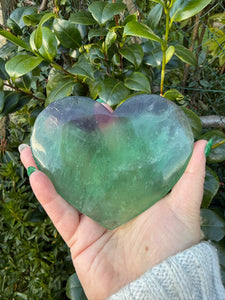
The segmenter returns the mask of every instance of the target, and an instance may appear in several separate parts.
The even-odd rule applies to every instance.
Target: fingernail
[[[99,98],[99,99],[96,100],[97,102],[102,103],[106,103],[104,100]]]
[[[25,148],[30,147],[26,144],[21,144],[18,146],[18,150],[20,154]]]
[[[30,178],[30,175],[36,171],[38,170],[34,167],[32,166],[30,166],[29,168],[28,166],[27,173]]]
[[[213,143],[213,139],[211,138],[206,145],[205,150],[205,156],[208,157],[211,151]]]

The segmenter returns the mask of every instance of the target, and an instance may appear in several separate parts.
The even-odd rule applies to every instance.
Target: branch
[[[5,30],[9,31],[9,29],[5,26],[2,24],[0,24],[0,27]]]
[[[47,9],[48,0],[42,0],[42,2],[39,8],[40,11],[43,11]]]
[[[139,12],[140,13],[137,7],[134,3],[133,0],[123,0],[123,3],[126,4],[129,15],[133,14],[137,14],[137,16],[139,16]],[[132,37],[131,39],[133,43],[136,43],[141,44],[142,41],[141,38],[137,37]]]
[[[193,52],[195,43],[198,38],[200,25],[200,14],[198,14],[195,18],[194,26],[192,34],[191,44],[189,48],[190,51]],[[185,68],[182,82],[182,86],[185,87],[186,87],[188,78],[189,76],[189,72],[190,66],[189,64],[185,64]],[[182,90],[182,93],[184,93],[184,90]]]
[[[207,128],[209,127],[216,128],[225,129],[225,116],[211,115],[209,116],[201,116],[200,118],[203,128]]]
[[[41,102],[44,102],[44,100],[35,96],[33,93],[27,92],[14,86],[10,84],[4,83],[4,86],[10,87],[12,89],[16,91],[20,92],[29,96]]]
[[[128,14],[133,14],[138,13],[138,9],[137,8],[132,0],[124,0],[122,1],[126,4],[128,12],[130,13]]]
[[[6,139],[7,135],[7,131],[8,125],[7,127],[8,120],[8,116],[4,117],[3,116],[0,120],[0,135],[1,139]]]

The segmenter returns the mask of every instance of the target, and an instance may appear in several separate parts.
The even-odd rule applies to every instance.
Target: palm
[[[168,203],[168,199],[164,199],[132,221],[112,231],[102,231],[102,228],[96,228],[99,236],[95,236],[95,240],[90,243],[81,253],[77,253],[76,244],[71,247],[71,252],[74,259],[74,265],[85,290],[90,299],[104,299],[138,277],[154,265],[167,258],[169,253],[172,255],[199,241],[200,231],[194,232],[189,231],[186,225],[184,224],[175,216]],[[87,232],[83,239],[88,238],[89,233]],[[86,217],[86,222],[89,222]]]
[[[34,172],[30,178],[32,187],[37,197],[51,218],[56,227],[70,248],[73,261],[78,275],[87,296],[92,300],[96,300],[105,299],[118,290],[141,275],[150,268],[157,264],[169,256],[173,255],[198,242],[201,236],[200,227],[200,205],[202,197],[202,189],[204,178],[204,149],[206,142],[200,141],[195,147],[195,153],[186,171],[171,193],[152,207],[137,217],[126,224],[112,231],[108,231],[84,215],[79,215],[78,211],[70,205],[57,194],[48,178],[41,172]],[[21,155],[21,159],[26,167],[30,166],[34,164],[30,149],[26,148]]]

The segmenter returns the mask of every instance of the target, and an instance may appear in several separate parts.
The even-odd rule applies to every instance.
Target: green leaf
[[[87,90],[87,85],[85,85],[80,82],[75,82],[73,86],[73,88],[71,94],[73,96],[86,96],[89,92],[88,88]],[[86,82],[85,82],[86,84],[88,83]]]
[[[87,58],[86,59],[84,55],[80,57],[77,63],[75,63],[69,71],[71,73],[75,75],[77,75],[81,76],[85,78],[87,78],[87,77],[93,80],[94,78],[94,71],[91,64]]]
[[[202,203],[202,207],[204,208],[208,208],[211,203],[211,202],[218,191],[220,186],[219,181],[219,179],[217,175],[212,169],[207,166],[206,167],[206,172],[204,186],[204,194]]]
[[[142,46],[138,44],[130,44],[132,45],[125,46],[119,49],[119,53],[126,59],[135,66],[135,69],[139,68],[139,67],[141,64],[143,59],[144,53]]]
[[[119,54],[117,53],[115,53],[112,58],[112,61],[113,65],[117,66],[121,66],[121,58]]]
[[[178,102],[184,99],[184,97],[178,90],[174,89],[169,89],[171,90],[166,91],[163,96],[164,97],[172,101],[178,101]]]
[[[5,95],[3,91],[0,91],[0,113],[2,113],[5,103]]]
[[[206,238],[213,241],[219,241],[223,239],[225,235],[225,222],[217,213],[212,210],[202,208],[201,211],[202,222],[201,227],[203,231]]]
[[[211,151],[208,157],[207,158],[207,162],[210,163],[214,163],[221,162],[225,160],[225,143],[213,149],[211,149]],[[209,140],[208,141],[212,138],[213,140],[213,145],[214,145],[224,140],[225,139],[225,135],[222,131],[218,130],[212,130],[207,132],[198,138],[201,139]]]
[[[159,4],[164,5],[163,0],[149,0],[151,1]]]
[[[15,23],[15,21],[9,18],[7,21],[7,27],[11,30],[17,35],[22,35],[22,31],[18,25],[19,24]]]
[[[5,98],[4,100],[5,104],[3,109],[1,113],[0,114],[0,118],[9,114],[15,111],[15,109],[19,101],[19,93],[15,92],[6,92],[5,94]]]
[[[150,83],[148,79],[145,75],[140,72],[135,72],[130,75],[130,76],[125,79],[124,85],[131,90],[144,92],[149,93],[151,93],[151,88]]]
[[[219,59],[219,63],[221,67],[224,65],[225,61],[225,55],[221,53],[220,54]],[[223,50],[222,49],[222,51],[223,51]]]
[[[42,18],[45,14],[44,12],[40,13],[36,13],[28,15],[24,15],[23,18],[24,23],[28,26],[32,26],[34,27],[40,22]]]
[[[98,96],[98,85],[99,85],[101,81],[97,79],[93,80],[95,81],[91,80],[87,80],[88,85],[91,98],[94,99],[96,99]]]
[[[19,100],[15,109],[14,112],[19,110],[24,106],[31,100],[32,96],[21,93],[20,92],[19,99]]]
[[[55,0],[54,3],[55,6],[58,12],[60,9],[60,5],[66,4],[62,2],[64,1],[60,0]]]
[[[153,49],[152,50],[147,52],[145,57],[144,58],[144,62],[148,65],[155,67],[161,67],[163,57],[163,53],[161,47],[160,46]]]
[[[26,74],[16,79],[14,83],[16,87],[27,92],[29,92],[32,80],[32,76],[28,76],[31,74]]]
[[[31,112],[29,116],[29,122],[31,126],[33,126],[37,117],[43,109],[42,107],[38,107],[34,108]],[[34,220],[30,220],[31,222],[35,222]],[[35,216],[36,216],[36,212],[34,211]],[[42,215],[43,217],[43,214]]]
[[[5,64],[6,70],[10,77],[14,80],[19,77],[31,71],[39,65],[43,60],[42,58],[28,55],[17,55],[9,60],[6,64],[6,66]]]
[[[199,136],[201,134],[202,130],[202,126],[201,121],[197,114],[195,113],[191,110],[183,107],[182,109],[186,115],[189,121],[189,123],[191,127],[194,137],[195,138]]]
[[[79,31],[74,24],[69,21],[68,21],[61,19],[55,19],[53,25],[54,31],[57,37],[60,42],[64,47],[69,48],[76,49],[80,47],[81,43],[81,36]]]
[[[55,36],[50,29],[46,27],[42,27],[42,44],[38,51],[36,48],[35,41],[35,37],[36,31],[33,31],[30,37],[30,45],[32,50],[37,52],[48,61],[52,61],[55,56],[57,53],[57,41],[55,37]]]
[[[36,12],[36,8],[34,7],[20,7],[18,8],[17,8],[11,13],[9,19],[8,17],[7,24],[8,28],[12,29],[17,35],[22,35],[22,30],[25,26],[25,24],[23,20],[23,17],[27,15],[31,15],[35,13]]]
[[[66,288],[66,295],[69,299],[74,300],[87,300],[87,298],[81,285],[78,277],[76,273],[75,273],[71,275],[67,281]]]
[[[5,98],[4,100],[5,104],[3,109],[0,115],[0,117],[6,116],[19,110],[31,100],[31,96],[19,92],[13,91],[15,92],[9,91],[5,91],[4,94],[5,94]]]
[[[181,45],[176,45],[175,48],[175,55],[179,58],[184,62],[191,65],[196,66],[197,64],[197,60],[193,52],[192,52],[188,49]]]
[[[128,15],[125,19],[123,23],[123,27],[124,26],[129,22],[137,22],[138,21],[137,16],[137,14],[130,14],[132,15]]]
[[[88,9],[91,13],[94,19],[101,25],[103,25],[108,21],[114,17],[112,16],[114,16],[122,12],[126,7],[126,5],[122,3],[110,3],[102,1],[94,1],[88,8]]]
[[[49,76],[48,81],[48,83],[46,87],[47,95],[47,99],[45,104],[46,106],[55,101],[58,99],[65,97],[70,95],[72,90],[75,79],[71,76],[65,75],[60,73],[56,73],[54,74]]]
[[[160,4],[156,4],[158,5],[155,5],[153,9],[152,8],[147,18],[147,24],[150,28],[155,29],[159,23],[162,16],[163,8],[164,7]]]
[[[223,22],[225,19],[225,11],[222,13],[218,13],[213,15],[209,17],[210,21],[211,19],[214,20],[218,20],[219,22]]]
[[[86,25],[76,24],[76,26],[79,32],[80,32],[81,38],[82,40],[86,39],[88,33],[88,29]]]
[[[5,44],[1,46],[0,51],[0,58],[4,59],[8,59],[11,55],[15,55],[15,51],[16,53],[18,49],[18,46],[14,44],[9,41],[6,41],[6,43],[3,43]]]
[[[109,48],[113,45],[116,40],[117,36],[116,32],[113,29],[113,28],[110,30],[109,30],[106,36],[104,44],[104,52],[107,53]]]
[[[173,46],[169,46],[169,47],[166,51],[166,64],[170,61],[173,56],[175,52],[175,47]]]
[[[106,36],[107,34],[107,30],[104,28],[98,28],[94,29],[91,29],[88,33],[88,38],[90,41],[93,37]]]
[[[173,21],[178,22],[182,21],[191,17],[195,15],[204,9],[211,1],[212,0],[176,0],[172,7],[170,11],[170,17]]]
[[[8,31],[4,30],[0,30],[0,35],[4,37],[16,45],[25,49],[29,51],[31,50],[27,44],[22,40],[18,38]]]
[[[75,13],[71,14],[70,19],[69,19],[71,23],[85,25],[93,25],[97,24],[97,23],[94,18],[93,18],[91,13],[87,11],[82,11]]]
[[[4,80],[8,80],[9,78],[9,76],[5,69],[5,62],[4,60],[0,58],[0,78]]]
[[[203,64],[206,60],[206,51],[202,50],[199,54],[198,60],[198,64],[199,66]]]
[[[126,36],[126,35],[133,36],[141,37],[146,39],[153,40],[162,44],[165,42],[158,36],[147,26],[143,24],[141,24],[137,22],[130,22],[126,24],[123,35]]]
[[[96,47],[96,44],[93,44],[85,46],[85,48],[88,54],[88,57],[91,63],[97,66],[100,66],[98,65],[102,63],[101,62],[105,60],[105,58],[104,54],[101,49],[100,49],[98,45]]]
[[[34,41],[36,49],[37,49],[41,48],[42,42],[42,28],[43,24],[52,18],[56,18],[57,16],[56,14],[52,13],[48,13],[46,14],[42,17],[38,26],[35,32]]]
[[[129,89],[124,86],[123,82],[113,78],[106,78],[106,79],[99,83],[98,86],[98,93],[99,97],[105,101],[110,106],[119,104],[120,102],[128,96],[130,92]]]

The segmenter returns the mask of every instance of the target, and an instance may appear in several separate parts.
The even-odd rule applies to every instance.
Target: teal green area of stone
[[[193,148],[193,135],[187,119],[181,109],[170,101],[159,96],[146,94],[132,97],[126,101],[111,114],[102,104],[85,97],[67,97],[52,103],[40,113],[35,123],[31,139],[32,152],[38,168],[47,174],[52,181],[58,193],[79,210],[108,229],[112,229],[121,225],[140,214],[168,193],[182,175],[190,159]]]

